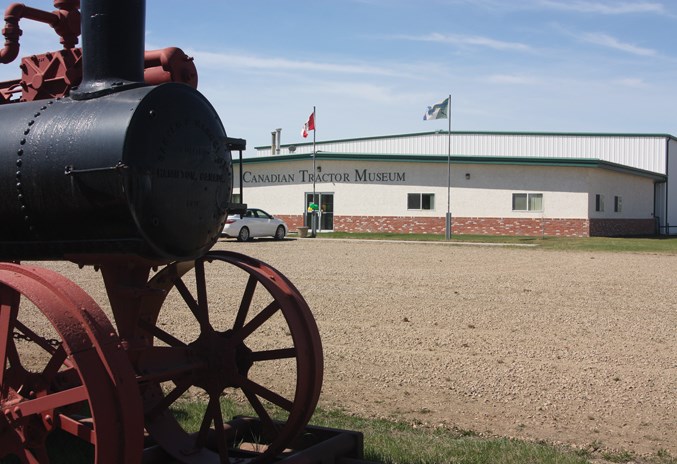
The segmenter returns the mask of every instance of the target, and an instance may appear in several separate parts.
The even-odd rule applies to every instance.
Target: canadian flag
[[[312,130],[315,130],[315,114],[313,111],[309,117],[307,122],[304,125],[302,131],[302,136],[305,138],[309,137],[308,136],[308,132]]]

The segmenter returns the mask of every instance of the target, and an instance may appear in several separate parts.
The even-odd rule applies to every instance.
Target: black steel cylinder
[[[226,145],[226,133],[214,109],[200,93],[183,84],[166,84],[155,87],[139,87],[93,99],[76,101],[69,98],[4,106],[0,112],[0,125],[3,129],[3,139],[0,147],[0,229],[0,260],[61,259],[81,254],[129,253],[155,259],[189,259],[202,255],[216,242],[226,218],[231,191],[231,154]]]

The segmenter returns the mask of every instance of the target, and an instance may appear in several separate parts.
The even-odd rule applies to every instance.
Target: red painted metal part
[[[5,10],[5,26],[2,31],[5,41],[5,47],[0,50],[0,63],[9,63],[18,57],[19,50],[19,38],[22,34],[19,24],[20,19],[29,19],[47,24],[53,27],[60,37],[64,48],[73,48],[77,43],[80,32],[80,23],[79,0],[55,0],[54,5],[59,9],[53,12],[49,12],[29,7],[21,3],[14,3]]]
[[[265,450],[250,462],[270,462],[303,430],[313,413],[319,397],[323,373],[323,359],[319,332],[306,302],[290,281],[273,268],[253,258],[231,252],[213,251],[194,261],[170,264],[155,275],[144,287],[142,270],[103,264],[102,271],[115,317],[136,372],[143,400],[146,429],[158,445],[178,462],[197,464],[228,461],[233,442],[244,440],[250,428],[246,422],[225,418],[219,401],[223,395],[239,395],[249,402],[261,421],[263,433],[261,437]],[[200,429],[196,434],[190,434],[178,423],[172,407],[184,400],[198,397],[207,404]],[[220,281],[210,278],[222,274],[225,265],[242,286],[232,301],[222,301],[217,288],[236,285],[236,280]],[[273,319],[289,334],[281,346],[267,346],[268,326]],[[270,377],[287,377],[284,394],[266,383],[265,371]],[[175,323],[195,325],[195,331],[190,337],[172,330]],[[285,421],[281,427],[271,419],[273,409],[281,411]],[[285,372],[274,370],[277,363],[288,363]],[[172,290],[177,297],[171,304],[167,299]],[[163,318],[169,316],[173,324],[165,323]]]
[[[82,55],[81,48],[72,48],[22,58],[21,65],[22,76],[19,88],[22,92],[21,101],[31,101],[63,97],[71,87],[78,84],[82,78],[82,67],[81,63]]]
[[[144,57],[145,64],[144,79],[146,84],[155,85],[167,82],[178,82],[186,84],[196,89],[198,84],[198,78],[197,71],[192,58],[187,56],[180,48],[173,47],[163,49],[146,51]]]
[[[75,86],[79,85],[82,79],[82,64],[81,60],[82,52],[80,48],[71,48],[22,58],[20,67],[22,74],[21,79],[8,81],[0,82],[0,104],[56,98],[65,96]],[[145,64],[144,79],[146,84],[153,85],[169,82],[183,83],[197,89],[198,77],[197,72],[192,58],[187,56],[183,51],[175,47],[171,47],[159,50],[145,51]]]
[[[22,91],[21,84],[21,79],[17,79],[13,80],[7,81],[0,83],[0,105],[3,104],[12,103],[14,95]]]
[[[143,447],[143,422],[138,387],[131,367],[114,329],[96,303],[75,284],[54,272],[36,267],[0,262],[0,456],[15,454],[23,462],[49,463],[46,440],[50,433],[60,430],[90,444],[96,463],[139,463]]]

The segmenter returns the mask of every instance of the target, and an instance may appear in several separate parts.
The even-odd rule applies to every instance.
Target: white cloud
[[[497,50],[531,51],[532,47],[527,44],[516,42],[511,42],[498,40],[488,37],[467,35],[432,33],[427,35],[417,36],[412,36],[406,35],[396,36],[395,38],[404,40],[443,43],[464,46],[473,46],[489,48]]]
[[[498,74],[486,77],[485,81],[492,83],[503,84],[526,85],[532,85],[540,83],[538,79],[529,76],[517,75]]]
[[[621,78],[613,81],[616,84],[627,87],[636,88],[643,88],[647,87],[647,86],[643,79],[639,78]]]
[[[634,14],[666,14],[667,10],[661,2],[644,1],[622,2],[610,0],[529,0],[513,0],[509,2],[502,0],[436,0],[445,4],[466,4],[482,8],[486,10],[503,12],[510,11],[545,10],[567,11],[577,13],[587,13],[609,15]]]
[[[226,69],[240,69],[274,71],[317,72],[346,74],[371,75],[400,75],[398,71],[392,69],[364,64],[341,64],[272,57],[257,56],[248,54],[217,53],[191,50],[186,52],[195,58],[196,62],[199,62],[201,67],[214,67]]]
[[[331,94],[362,101],[369,101],[383,103],[391,103],[398,99],[398,94],[392,89],[385,86],[374,84],[355,82],[342,81],[330,82],[319,82],[313,91],[319,94]]]
[[[641,47],[631,44],[622,42],[615,37],[602,33],[587,33],[581,37],[584,42],[590,43],[636,55],[645,56],[656,56],[657,52],[652,49]]]
[[[566,11],[603,14],[611,15],[624,14],[651,13],[665,13],[665,8],[661,3],[651,2],[610,2],[588,1],[567,1],[567,2],[552,0],[538,0],[537,5],[545,8]]]

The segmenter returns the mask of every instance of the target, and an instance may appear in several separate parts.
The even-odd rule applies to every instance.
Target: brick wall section
[[[303,226],[304,219],[302,215],[278,215],[274,214],[275,217],[282,220],[287,224],[289,231],[296,231],[298,227]]]
[[[370,232],[393,233],[445,234],[445,219],[437,217],[387,217],[365,216],[335,216],[334,221],[335,231],[350,232]]]
[[[590,236],[643,236],[656,234],[656,224],[654,218],[648,219],[620,219],[616,220],[612,219],[590,219]]]
[[[551,236],[584,237],[588,236],[588,220],[552,219],[541,220],[537,219],[502,218],[452,218],[452,234],[495,235],[522,236],[537,236],[546,235]],[[335,230],[349,232],[376,232],[445,234],[445,218],[423,217],[392,217],[342,216],[335,218]]]
[[[628,219],[622,220],[605,219],[497,218],[453,217],[452,222],[452,234],[494,235],[503,236],[550,236],[573,237],[608,236],[652,235],[655,231],[654,219]],[[445,234],[445,217],[345,216],[334,216],[334,231],[341,232],[418,233]],[[277,215],[284,220],[292,231],[303,225],[303,215]]]
[[[589,233],[589,223],[588,219],[518,218],[452,218],[452,233],[463,234],[510,236],[551,236],[574,237],[587,237]]]

